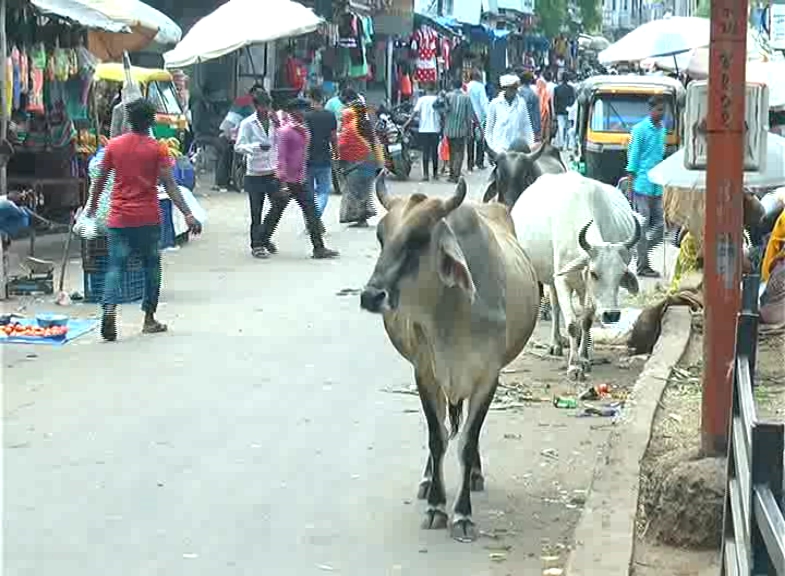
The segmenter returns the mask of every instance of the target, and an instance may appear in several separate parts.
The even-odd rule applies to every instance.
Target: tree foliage
[[[696,11],[695,16],[699,17],[708,18],[710,17],[710,9],[711,7],[710,0],[699,0]]]
[[[580,12],[583,28],[586,32],[595,32],[599,30],[602,22],[601,0],[578,0],[578,4]]]
[[[567,4],[566,0],[538,0],[535,4],[535,10],[539,20],[539,25],[541,30],[545,36],[553,38],[559,34],[563,23],[565,23],[567,16]]]

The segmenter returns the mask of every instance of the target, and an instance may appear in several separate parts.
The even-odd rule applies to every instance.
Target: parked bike
[[[376,132],[381,144],[384,148],[385,164],[388,171],[401,180],[407,180],[410,174],[412,166],[411,149],[411,138],[393,118],[393,114],[382,105],[377,112]]]

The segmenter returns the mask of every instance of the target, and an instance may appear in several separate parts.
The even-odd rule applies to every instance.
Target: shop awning
[[[148,34],[152,32],[154,41],[159,44],[175,44],[182,38],[182,30],[173,20],[158,10],[139,0],[29,0],[41,12],[65,18],[89,28],[115,33],[122,32],[131,32],[136,29],[144,29]]]
[[[440,33],[447,36],[451,36],[462,37],[462,24],[453,18],[449,17],[439,16],[432,14],[421,12],[415,12],[414,18],[415,25],[426,24]]]
[[[81,2],[74,0],[30,0],[31,4],[41,13],[62,18],[92,29],[96,29],[114,33],[130,33],[131,29],[127,24],[110,18],[101,12]]]
[[[175,48],[164,54],[165,67],[170,68],[179,68],[220,57],[250,45],[268,42],[283,38],[298,36],[315,31],[324,21],[309,8],[291,0],[231,0],[197,22]]]

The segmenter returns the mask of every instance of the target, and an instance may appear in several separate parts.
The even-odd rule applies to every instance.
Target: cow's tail
[[[454,439],[458,434],[461,424],[463,416],[463,400],[459,400],[456,404],[448,404],[448,413],[450,424],[450,430],[449,439]]]

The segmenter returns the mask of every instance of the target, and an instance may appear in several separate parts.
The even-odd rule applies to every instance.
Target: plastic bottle
[[[553,404],[556,408],[565,409],[573,409],[578,407],[578,403],[576,399],[571,397],[564,397],[558,396],[554,397]]]

